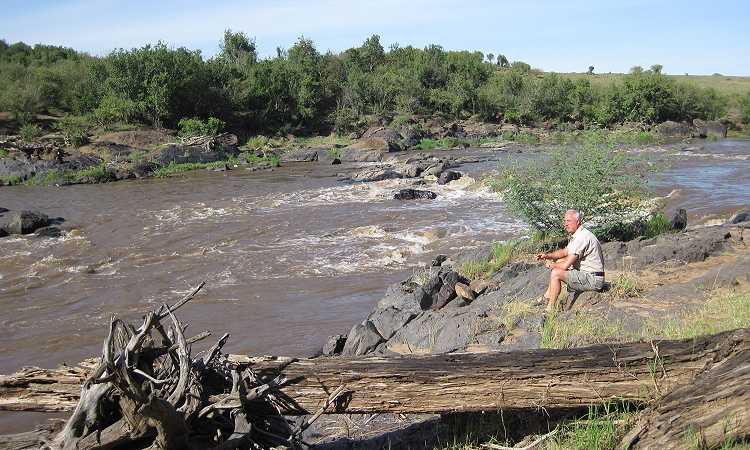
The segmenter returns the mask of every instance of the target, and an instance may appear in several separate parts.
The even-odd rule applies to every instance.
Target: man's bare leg
[[[561,290],[561,282],[567,282],[567,271],[560,269],[553,269],[550,274],[550,280],[548,289],[545,296],[548,300],[546,311],[547,314],[552,314],[556,308],[557,298]]]

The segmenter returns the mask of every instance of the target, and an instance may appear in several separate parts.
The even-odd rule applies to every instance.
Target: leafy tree
[[[594,73],[594,69],[595,69],[593,65],[588,67],[588,71],[587,73],[591,75],[595,74]]]
[[[585,221],[605,228],[615,226],[631,218],[637,209],[642,187],[631,174],[637,172],[635,164],[624,153],[612,150],[604,146],[587,145],[575,150],[555,151],[549,160],[538,160],[525,167],[515,166],[505,170],[496,187],[504,193],[504,199],[512,209],[521,215],[538,232],[563,235],[562,216],[567,209],[575,209],[581,212]]]
[[[497,59],[497,63],[500,67],[505,68],[511,67],[510,66],[509,62],[506,56],[502,54],[498,54]]]
[[[234,32],[230,29],[226,29],[224,33],[223,40],[220,45],[220,52],[218,56],[220,59],[237,68],[257,63],[256,40],[248,38],[244,32]]]

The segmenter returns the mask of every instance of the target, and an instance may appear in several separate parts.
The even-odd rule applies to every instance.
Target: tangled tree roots
[[[147,314],[141,326],[137,329],[113,316],[103,347],[101,359],[93,375],[83,384],[79,403],[64,428],[48,446],[52,449],[115,449],[119,448],[182,449],[190,448],[243,449],[248,448],[297,447],[301,430],[293,428],[284,414],[293,412],[296,406],[278,390],[287,381],[280,377],[262,379],[245,364],[229,361],[220,350],[230,336],[226,335],[200,357],[191,357],[191,344],[209,336],[207,332],[186,340],[184,333],[185,326],[176,317],[173,312],[186,303],[204,286],[202,282],[194,291],[171,307],[164,306]]]

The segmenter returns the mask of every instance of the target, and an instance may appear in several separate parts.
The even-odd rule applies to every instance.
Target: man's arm
[[[545,263],[545,266],[551,269],[557,269],[568,270],[575,262],[578,256],[573,253],[568,255],[563,259],[557,262],[549,261]]]
[[[568,257],[568,251],[567,247],[551,252],[547,253],[542,252],[537,254],[536,257],[537,260],[547,260],[545,259],[556,260]]]

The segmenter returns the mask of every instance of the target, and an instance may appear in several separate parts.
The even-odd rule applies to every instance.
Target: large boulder
[[[401,148],[408,149],[415,146],[419,144],[424,136],[424,133],[420,130],[409,128],[404,131],[404,138],[400,141]]]
[[[51,222],[48,216],[42,213],[33,211],[8,211],[10,212],[0,213],[0,230],[2,230],[7,234],[29,234],[34,232],[38,229],[49,226]]]
[[[227,159],[231,155],[237,155],[238,149],[233,146],[218,146],[214,147],[198,145],[167,144],[162,146],[152,155],[151,160],[156,163],[162,165],[167,165],[171,163],[205,163],[218,161]]]
[[[377,161],[381,161],[386,154],[394,152],[400,151],[400,147],[397,143],[389,142],[382,138],[374,137],[372,138],[364,138],[359,140],[353,144],[340,150],[339,157],[342,161],[368,162]]]
[[[400,149],[400,142],[404,139],[399,132],[391,128],[383,127],[370,127],[362,136],[363,139],[368,139],[375,138],[384,140],[384,141],[397,147]]]
[[[297,148],[284,152],[281,156],[281,161],[286,162],[309,162],[318,160],[320,149],[318,148]]]
[[[393,307],[390,307],[384,310],[377,310],[370,315],[368,320],[374,325],[378,333],[383,339],[388,340],[400,329],[413,319],[418,314],[408,311],[403,311]]]
[[[746,210],[740,211],[734,214],[728,221],[728,223],[732,224],[736,224],[748,221],[750,221],[750,209]]]
[[[711,137],[720,138],[726,138],[728,126],[724,123],[720,121],[705,121],[698,119],[694,119],[693,123],[695,130],[695,136],[703,138]]]
[[[343,350],[346,340],[346,336],[340,334],[336,335],[330,336],[324,345],[322,350],[322,354],[326,356],[331,356],[340,354]]]
[[[691,137],[693,133],[693,128],[689,124],[671,121],[667,121],[660,124],[656,127],[659,134],[665,137],[672,138],[682,138]]]
[[[409,189],[402,189],[394,195],[394,199],[399,200],[429,199],[435,199],[437,196],[437,194],[433,192],[408,188]]]
[[[371,321],[368,320],[363,323],[355,325],[350,331],[346,339],[344,347],[342,351],[342,355],[346,356],[363,355],[371,352],[380,344],[384,341],[383,337],[379,334],[377,329]]]
[[[451,170],[447,170],[442,172],[438,178],[437,183],[440,185],[444,185],[461,178],[462,174],[459,172]]]
[[[402,174],[388,167],[378,167],[374,166],[372,167],[367,167],[351,175],[350,178],[352,181],[363,182],[370,182],[402,178]]]

